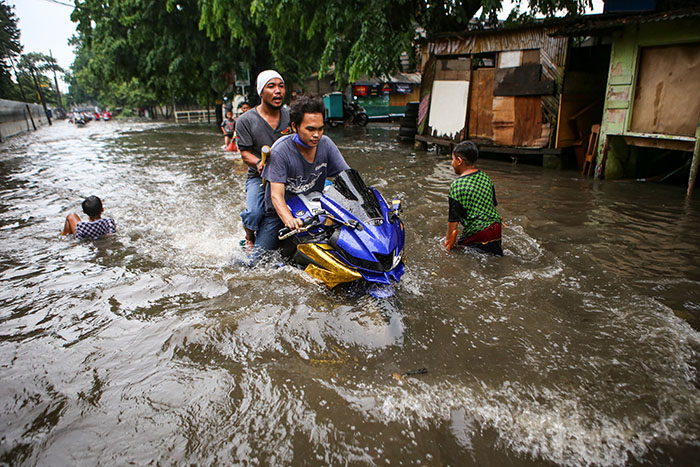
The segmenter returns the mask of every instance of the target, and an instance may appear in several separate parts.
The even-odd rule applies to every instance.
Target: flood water
[[[446,252],[441,245],[446,225],[448,185],[454,178],[447,157],[395,142],[399,127],[386,124],[330,132],[348,161],[389,199],[398,194],[404,201],[407,271],[391,299],[374,299],[348,287],[330,291],[294,267],[273,264],[252,269],[237,266],[244,234],[238,215],[244,206],[244,174],[239,163],[223,155],[221,134],[215,128],[95,121],[82,130],[64,122],[3,143],[0,153],[0,464],[21,465],[322,465],[696,465],[700,454],[700,254],[700,199],[685,200],[685,187],[627,182],[597,182],[569,172],[489,160],[479,162],[494,180],[505,224],[502,259],[465,251]],[[106,216],[115,218],[120,232],[112,238],[83,243],[57,235],[68,212],[79,212],[82,198],[94,194],[103,198]]]

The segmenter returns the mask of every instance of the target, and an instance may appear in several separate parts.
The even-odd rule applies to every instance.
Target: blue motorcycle
[[[399,281],[404,272],[404,226],[399,216],[401,206],[400,199],[393,200],[391,208],[377,190],[366,185],[356,170],[350,169],[339,174],[332,184],[327,185],[322,192],[296,196],[286,200],[292,215],[305,221],[303,227],[292,231],[285,227],[279,231],[280,248],[283,255],[304,268],[306,273],[324,282],[330,289],[342,283],[362,281],[373,284],[389,285]]]

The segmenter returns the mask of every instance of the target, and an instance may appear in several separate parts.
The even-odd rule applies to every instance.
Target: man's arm
[[[331,139],[325,136],[323,137],[328,139],[326,140],[329,142],[327,159],[328,163],[327,177],[333,177],[337,176],[341,172],[347,170],[350,168],[344,159],[344,158],[335,144]]]
[[[272,203],[283,224],[291,230],[297,229],[303,226],[303,222],[300,218],[295,218],[291,213],[285,201],[285,184],[278,182],[270,182],[270,191]]]
[[[262,160],[255,155],[255,154],[248,150],[240,150],[242,159],[248,166],[257,168],[259,174],[261,173],[263,168],[262,164]]]
[[[239,119],[237,123],[237,129],[236,133],[237,141],[237,145],[241,153],[242,160],[251,168],[257,168],[259,174],[262,169],[259,156],[252,152],[254,145],[254,140],[249,127],[249,123],[245,113]]]
[[[448,220],[447,229],[444,246],[449,250],[451,250],[455,244],[458,233],[458,227],[462,209],[460,204],[455,199],[448,195]]]

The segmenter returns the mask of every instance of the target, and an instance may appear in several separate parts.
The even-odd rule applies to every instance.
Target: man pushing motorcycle
[[[265,194],[265,228],[258,231],[259,244],[276,247],[278,232],[283,226],[293,230],[303,227],[303,222],[291,213],[285,200],[296,195],[323,191],[326,178],[333,177],[350,168],[332,140],[324,135],[324,104],[320,98],[301,96],[292,103],[290,109],[290,121],[294,134],[285,136],[277,140],[271,149],[270,159],[263,169],[262,176],[267,182]]]

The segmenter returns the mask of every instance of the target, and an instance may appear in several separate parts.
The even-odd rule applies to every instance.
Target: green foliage
[[[17,25],[17,20],[12,7],[7,4],[5,0],[0,0],[0,97],[7,98],[16,98],[14,94],[14,87],[11,76],[12,62],[22,51],[22,46],[20,42],[20,32]]]
[[[262,25],[267,36],[275,67],[284,74],[298,79],[307,76],[310,71],[318,71],[321,76],[334,65],[336,81],[341,85],[355,80],[364,75],[377,76],[399,71],[401,53],[407,52],[412,56],[414,40],[418,38],[418,31],[424,31],[428,37],[442,33],[466,30],[477,11],[482,8],[481,22],[495,22],[497,13],[502,10],[502,0],[375,0],[371,1],[325,0],[199,0],[201,15],[200,24],[213,39],[229,34],[236,38],[245,37],[245,7],[249,5],[249,21],[255,25]],[[592,0],[531,0],[527,2],[517,1],[519,7],[529,6],[531,15],[542,14],[550,16],[561,9],[577,15],[592,5]],[[528,15],[513,16],[512,21],[527,20]]]
[[[73,12],[72,19],[78,23],[77,57],[72,74],[75,90],[98,98],[100,102],[123,102],[126,89],[135,93],[134,99],[142,99],[138,106],[185,101],[196,101],[203,105],[211,105],[214,99],[221,96],[228,83],[227,76],[239,62],[255,58],[255,47],[265,40],[257,40],[254,31],[242,36],[238,43],[229,35],[212,40],[199,26],[200,9],[197,0],[84,0]]]
[[[129,101],[125,93],[131,92],[142,101],[165,103],[196,100],[201,104],[211,103],[212,99],[220,97],[239,61],[250,63],[251,77],[264,68],[277,68],[289,83],[299,82],[316,70],[322,75],[333,69],[339,86],[366,75],[375,76],[399,71],[401,54],[406,52],[413,57],[415,40],[420,37],[464,30],[471,26],[475,14],[482,8],[481,22],[493,22],[502,5],[502,0],[167,0],[76,0],[77,4],[71,19],[78,23],[77,58],[71,73],[71,97],[95,97],[102,101],[116,103]],[[510,21],[523,21],[535,14],[551,15],[562,9],[574,14],[582,13],[592,0],[530,0],[516,2],[521,9],[529,7],[528,15],[515,12]]]
[[[64,73],[64,71],[57,63],[53,57],[40,53],[32,52],[21,56],[16,66],[19,76],[19,81],[18,86],[21,86],[21,92],[16,92],[14,96],[24,94],[24,98],[30,102],[40,102],[40,97],[37,88],[37,84],[41,88],[41,92],[47,105],[57,106],[59,102],[53,79],[53,73]]]
[[[37,72],[41,74],[46,73],[53,73],[54,71],[58,73],[65,73],[62,67],[59,66],[53,57],[40,53],[33,52],[22,55],[18,64],[18,68],[23,71],[35,70]]]

